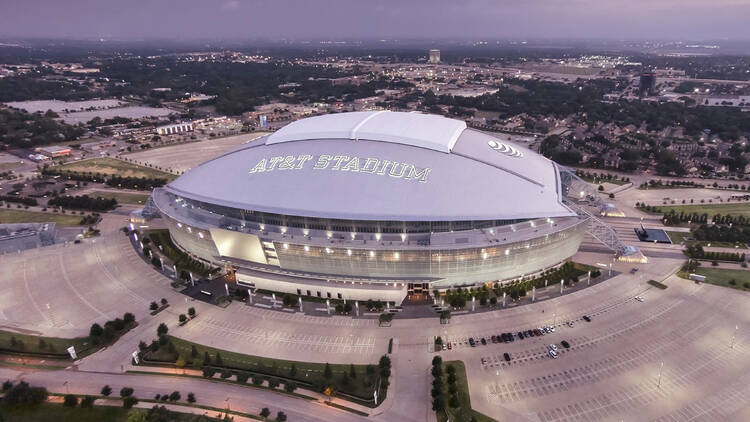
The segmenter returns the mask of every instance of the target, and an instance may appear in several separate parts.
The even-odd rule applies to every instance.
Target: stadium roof
[[[197,166],[169,184],[167,190],[184,197],[234,208],[289,215],[356,220],[436,221],[515,219],[568,216],[575,215],[560,202],[558,169],[553,162],[531,151],[507,141],[466,127],[464,122],[432,115],[390,112],[358,112],[327,115],[297,121],[271,135],[257,139],[236,150]]]

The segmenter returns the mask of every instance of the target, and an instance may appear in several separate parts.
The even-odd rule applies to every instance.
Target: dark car
[[[582,318],[587,322],[591,322],[590,316],[589,318],[587,315],[586,316],[585,314]]]
[[[508,352],[504,353],[504,355],[503,355],[505,360],[509,362],[511,359],[511,358]]]
[[[519,331],[517,334],[519,338],[520,339],[524,339],[525,337],[524,333]]]
[[[537,335],[537,336],[541,336],[545,333],[538,329],[536,329],[534,330]]]
[[[487,343],[485,338],[481,338],[481,341],[482,345],[486,345]]]
[[[570,345],[567,341],[563,340],[562,342],[561,340],[561,345],[565,348],[569,348],[570,346]]]
[[[469,338],[469,343],[471,347],[475,347],[475,342],[473,338]]]
[[[493,343],[497,343],[498,341],[497,336],[493,335],[491,337],[491,342]]]
[[[515,341],[514,340],[514,335],[511,333],[507,333],[508,340],[511,342]]]

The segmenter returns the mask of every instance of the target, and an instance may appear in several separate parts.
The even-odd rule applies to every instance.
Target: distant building
[[[435,64],[440,63],[440,50],[438,49],[430,49],[429,52],[429,63]]]
[[[639,96],[643,97],[644,96],[653,95],[655,92],[656,80],[656,74],[650,71],[645,71],[640,74],[639,91]]]
[[[157,127],[156,130],[157,134],[162,135],[168,135],[189,132],[193,131],[193,122],[188,122],[186,123],[179,123],[162,126]]]
[[[95,141],[93,142],[84,143],[80,145],[81,149],[89,151],[96,151],[105,148],[112,147],[116,147],[116,142],[112,140]]]
[[[71,156],[71,149],[67,147],[53,146],[48,146],[44,147],[40,147],[35,150],[41,154],[51,158],[55,158],[67,156]]]

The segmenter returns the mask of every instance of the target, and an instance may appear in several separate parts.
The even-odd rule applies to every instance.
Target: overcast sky
[[[609,39],[683,39],[690,40],[715,39],[750,40],[750,0],[425,0],[27,0],[0,0],[0,35],[8,37],[122,38],[135,39],[161,38],[182,39],[251,39],[256,38],[319,39],[323,38],[354,39],[415,39],[548,38]]]

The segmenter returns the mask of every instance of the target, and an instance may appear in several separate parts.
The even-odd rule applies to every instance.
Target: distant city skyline
[[[745,18],[750,15],[750,0],[722,0],[711,2],[695,0],[624,1],[570,0],[561,1],[473,0],[458,2],[438,0],[388,1],[221,0],[217,1],[194,0],[132,1],[125,2],[28,0],[23,2],[5,2],[0,5],[0,36],[7,38],[58,38],[139,40],[158,39],[193,40],[198,39],[286,39],[293,40],[316,39],[474,39],[491,38],[634,40],[750,40]]]

